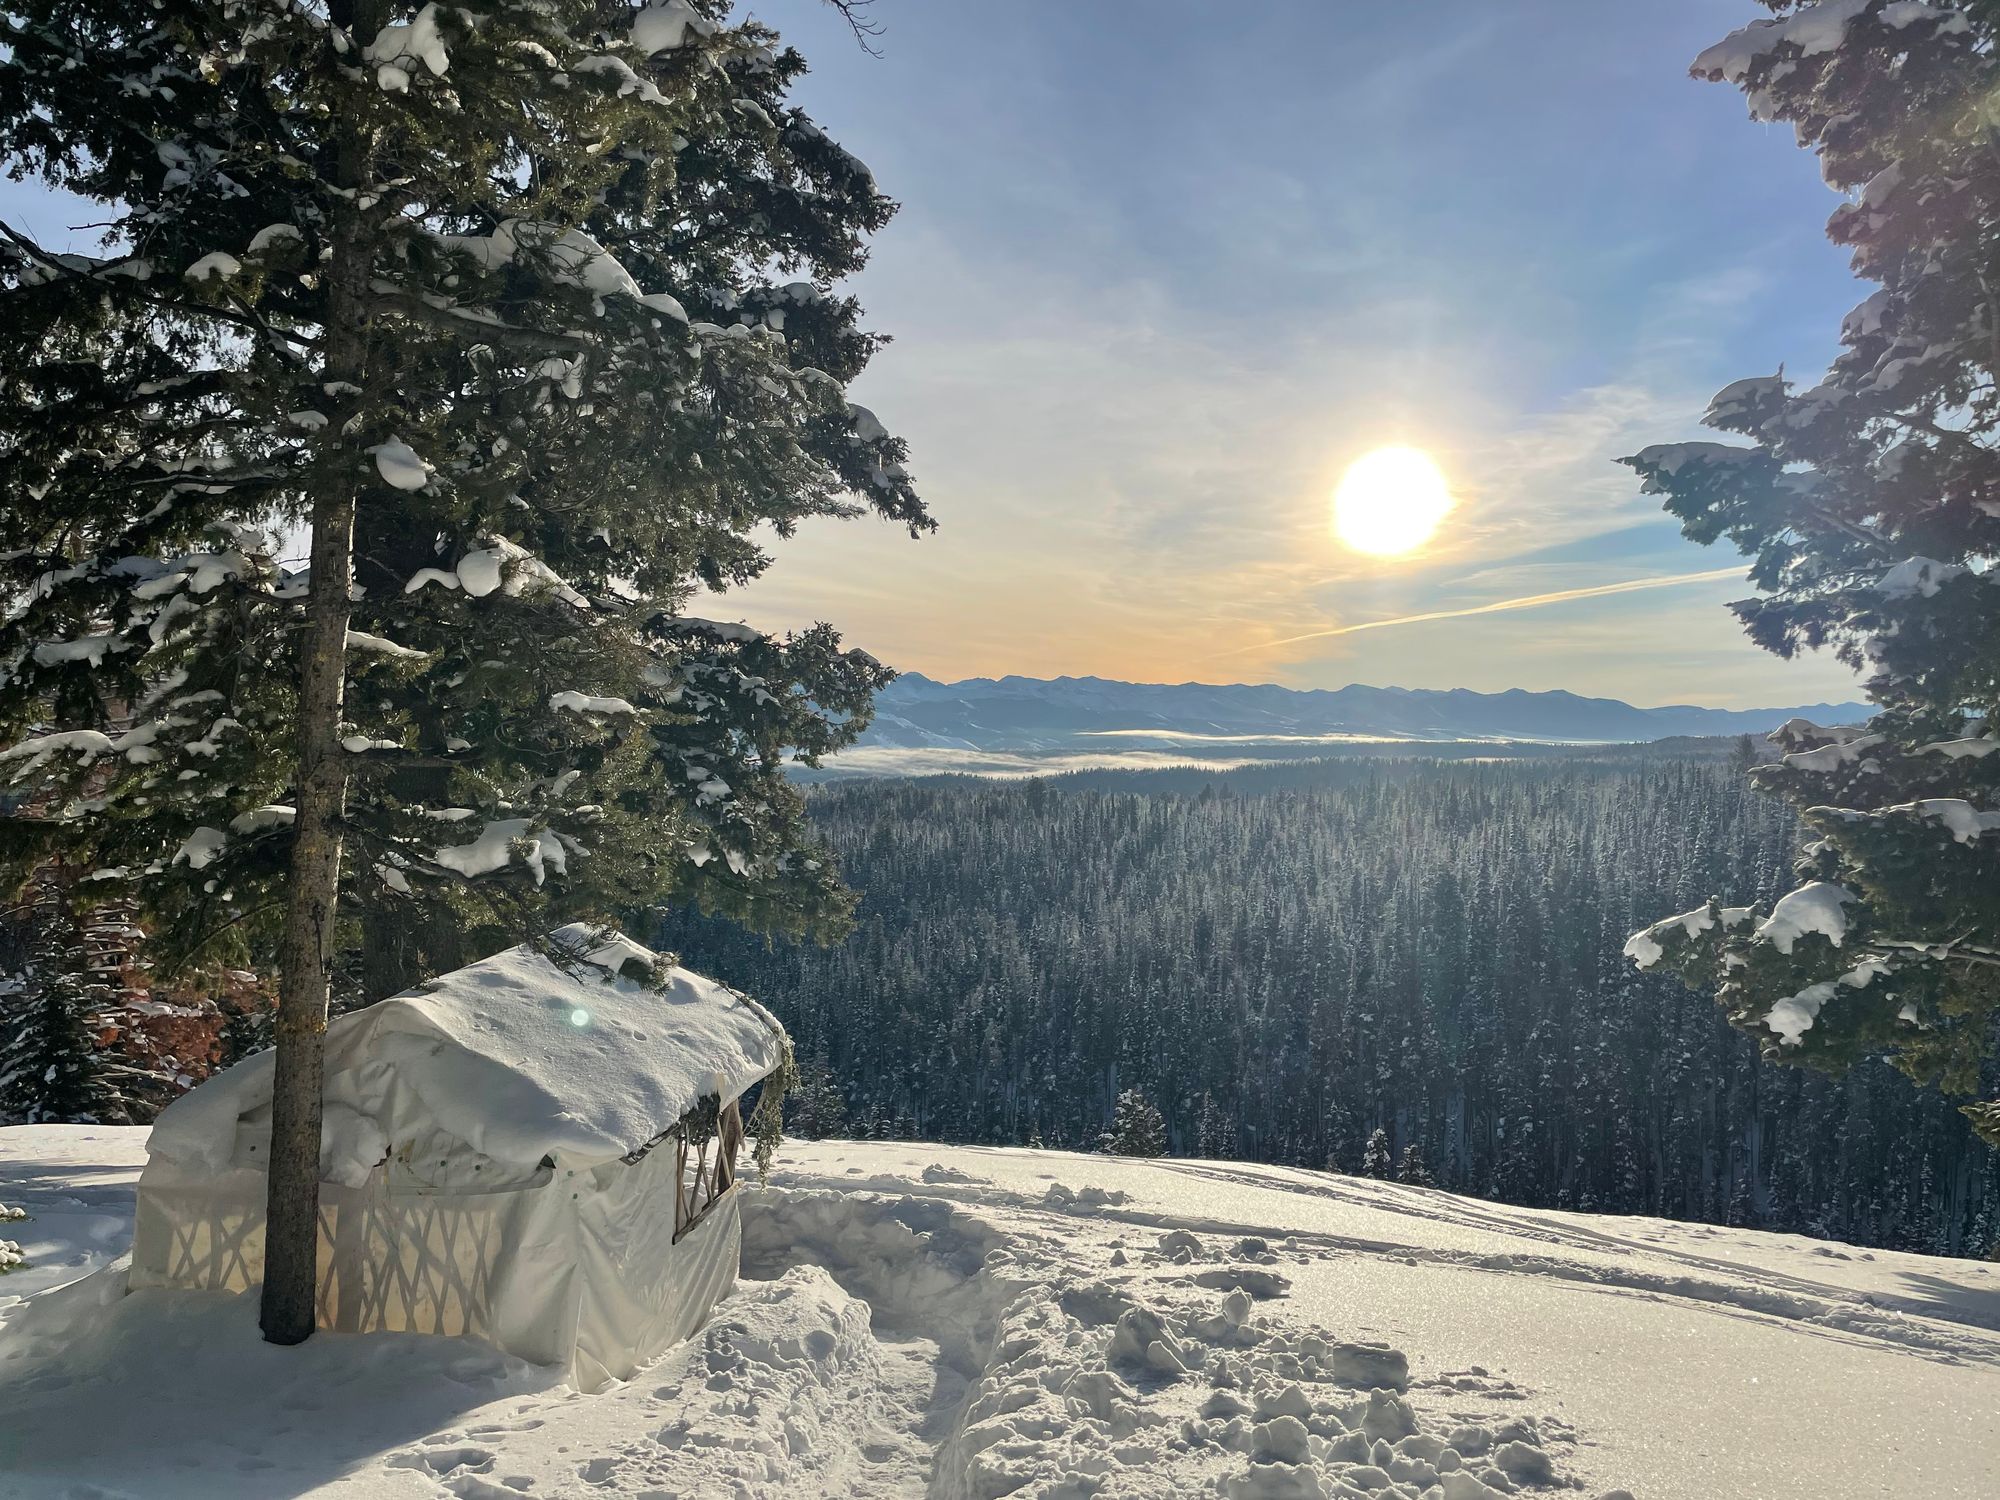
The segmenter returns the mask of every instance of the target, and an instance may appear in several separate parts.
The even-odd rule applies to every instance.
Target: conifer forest
[[[1731,1029],[1711,997],[1620,958],[1624,937],[1658,911],[1697,907],[1711,895],[1768,903],[1788,889],[1797,819],[1723,761],[1624,751],[1507,761],[1354,758],[1236,770],[1090,773],[1029,782],[876,781],[818,789],[811,810],[862,898],[854,934],[838,947],[759,939],[721,921],[678,919],[658,934],[693,968],[728,975],[774,1007],[794,1034],[806,1079],[791,1108],[798,1132],[1095,1149],[1124,1090],[1140,1090],[1167,1118],[1170,1152],[1360,1171],[1372,1131],[1450,1190],[1525,1204],[1793,1230],[1863,1244],[1980,1256],[2000,1232],[2000,1161],[1947,1100],[1872,1062],[1841,1076],[1759,1062],[1754,1041]]]

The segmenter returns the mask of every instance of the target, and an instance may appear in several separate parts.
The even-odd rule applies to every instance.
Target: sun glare
[[[1366,454],[1351,465],[1337,487],[1333,502],[1333,529],[1338,539],[1351,550],[1375,556],[1391,557],[1409,554],[1431,539],[1453,503],[1442,472],[1425,453],[1409,447],[1385,447]]]

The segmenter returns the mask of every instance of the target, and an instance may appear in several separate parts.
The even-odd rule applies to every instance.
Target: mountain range
[[[1859,722],[1873,711],[1863,703],[1821,704],[1750,710],[1678,705],[1648,708],[1561,691],[1488,693],[1354,685],[1332,690],[1297,690],[1274,685],[1139,684],[1089,677],[968,679],[949,683],[906,672],[878,696],[876,715],[863,746],[1025,752],[1183,748],[1193,745],[1395,739],[1426,741],[1496,740],[1627,743],[1674,737],[1766,733],[1793,716],[1828,724]]]

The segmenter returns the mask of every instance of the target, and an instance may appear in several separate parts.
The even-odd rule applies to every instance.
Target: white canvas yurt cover
[[[698,1327],[738,1272],[741,1228],[733,1186],[739,1096],[779,1066],[787,1040],[781,1026],[757,1003],[693,972],[671,968],[662,987],[619,974],[625,960],[654,961],[639,944],[576,927],[555,936],[589,958],[573,974],[525,945],[333,1021],[327,1030],[319,1253],[319,1325],[344,1331],[401,1330],[481,1338],[533,1362],[565,1366],[583,1390],[619,1378]],[[273,1057],[263,1052],[215,1076],[165,1109],[153,1130],[139,1187],[131,1286],[239,1290],[261,1283]]]

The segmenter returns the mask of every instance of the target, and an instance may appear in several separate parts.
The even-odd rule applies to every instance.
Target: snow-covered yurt
[[[563,1366],[586,1391],[629,1373],[700,1326],[738,1273],[741,1234],[734,1163],[743,1135],[738,1099],[780,1065],[787,1043],[782,1027],[756,1002],[682,968],[639,980],[655,956],[634,942],[573,927],[555,937],[587,958],[574,973],[523,945],[331,1022],[327,1036],[320,1202],[319,1326],[340,1331],[398,1330],[478,1337],[533,1362]],[[131,1286],[241,1290],[261,1282],[273,1058],[266,1052],[224,1071],[173,1103],[155,1124],[139,1185]]]

